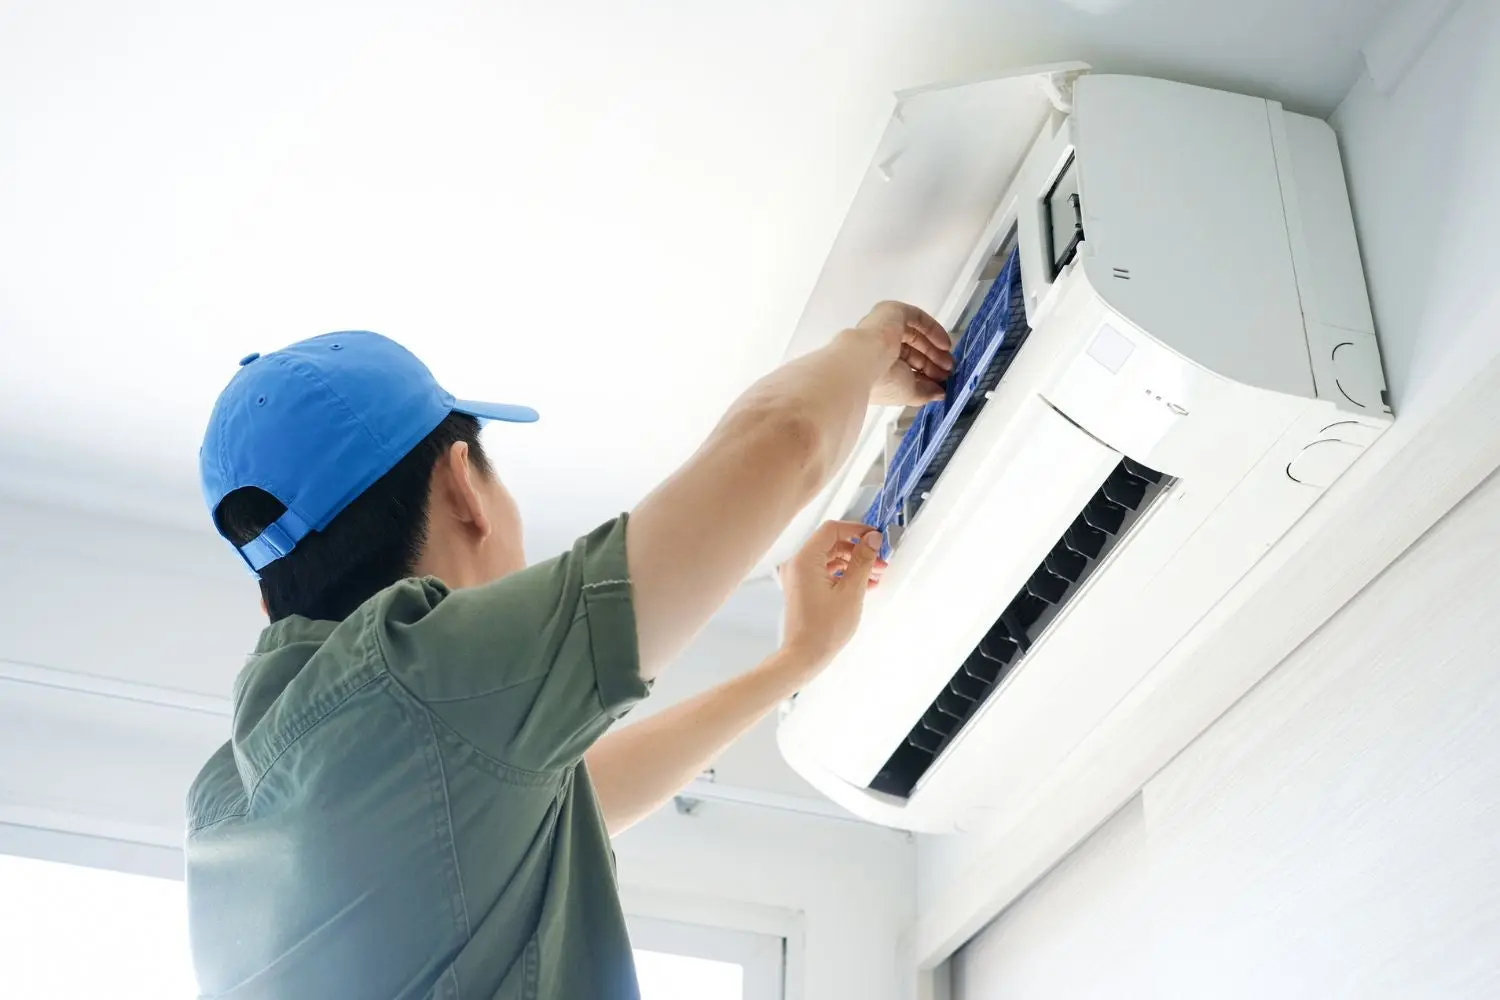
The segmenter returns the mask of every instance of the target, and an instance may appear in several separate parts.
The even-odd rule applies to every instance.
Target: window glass
[[[189,951],[184,891],[182,882],[0,854],[0,995],[15,1000],[188,1000],[197,996]]]
[[[637,949],[634,953],[642,1000],[744,1000],[744,968],[740,964],[677,954]]]
[[[178,881],[0,854],[0,987],[0,995],[7,1000],[189,1000],[197,995],[189,952],[184,885]],[[781,948],[779,939],[670,922],[632,920],[632,933],[643,946],[634,952],[643,1000],[758,1000],[780,996]]]

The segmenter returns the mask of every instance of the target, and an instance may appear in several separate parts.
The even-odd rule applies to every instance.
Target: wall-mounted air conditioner
[[[792,354],[852,321],[876,298],[901,297],[932,308],[961,339],[947,400],[916,412],[878,414],[845,472],[807,517],[864,517],[889,530],[892,563],[853,643],[783,713],[777,738],[790,765],[836,802],[872,821],[922,831],[960,830],[1025,801],[1376,438],[1391,419],[1338,151],[1329,126],[1265,100],[1152,79],[1088,74],[1073,64],[999,80],[903,95],[799,327]]]

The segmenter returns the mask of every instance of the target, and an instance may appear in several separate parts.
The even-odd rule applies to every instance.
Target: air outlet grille
[[[1172,481],[1163,474],[1126,458],[1121,461],[1084,507],[904,739],[870,784],[871,790],[906,798],[947,746],[1026,655],[1034,642],[1063,608],[1077,596],[1084,581],[1128,532],[1131,526]]]

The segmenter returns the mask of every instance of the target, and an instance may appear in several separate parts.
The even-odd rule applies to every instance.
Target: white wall
[[[666,810],[616,840],[619,875],[627,910],[649,916],[716,922],[720,914],[730,920],[747,908],[784,915],[779,925],[794,943],[791,975],[787,1000],[907,1000],[910,959],[901,952],[902,936],[914,917],[915,853],[905,834],[852,822],[807,817],[735,804],[706,802],[690,817]]]
[[[98,515],[0,500],[0,850],[179,878],[185,790],[204,758],[227,737],[230,684],[253,645],[261,620],[254,582],[234,566],[210,535],[103,518]]]
[[[1486,998],[1500,994],[1500,767],[1500,579],[1493,568],[1500,531],[1500,476],[1485,485],[1158,776],[1129,805],[955,958],[958,1000],[1091,997]]]
[[[1500,741],[1492,721],[1500,700],[1495,609],[1500,601],[1492,560],[1500,534],[1500,486],[1493,477],[1166,768],[1117,816],[985,933],[959,964],[970,996],[1490,996],[1500,989],[1500,857],[1490,830],[1500,814]],[[1500,168],[1500,68],[1492,59],[1500,40],[1500,14],[1493,0],[1466,0],[1404,77],[1361,80],[1335,114],[1397,416],[1428,415],[1462,395],[1454,372],[1486,370],[1500,352],[1496,285],[1500,207],[1491,179]],[[951,840],[922,845],[919,866],[925,902],[980,855],[973,841]],[[1449,428],[1472,441],[1495,441],[1500,430],[1492,423]]]

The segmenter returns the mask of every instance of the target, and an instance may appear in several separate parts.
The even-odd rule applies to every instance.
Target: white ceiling
[[[636,499],[683,458],[739,389],[779,359],[900,88],[1065,58],[1259,92],[1305,110],[1328,112],[1356,77],[1359,42],[1390,0],[826,0],[821,4],[703,2],[404,3],[268,2],[249,7],[183,0],[127,5],[98,2],[6,3],[0,17],[0,491],[203,525],[196,486],[195,448],[211,401],[241,355],[330,329],[373,328],[407,342],[455,393],[538,405],[544,424],[496,431],[490,441],[530,517],[532,550],[541,555]]]

